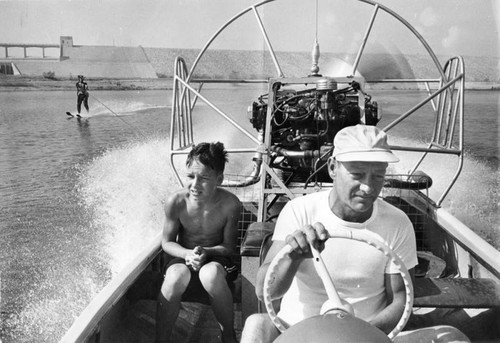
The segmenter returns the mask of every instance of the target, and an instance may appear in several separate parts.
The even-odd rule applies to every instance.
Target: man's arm
[[[390,274],[385,273],[385,289],[387,305],[382,311],[374,317],[371,323],[387,333],[393,330],[403,313],[406,300],[406,294],[403,279],[399,273],[392,274],[392,270]],[[397,232],[402,236],[397,240],[400,242],[392,247],[394,253],[400,257],[405,265],[412,267],[408,269],[411,281],[414,285],[414,267],[417,263],[416,240],[413,225],[408,217],[405,214],[400,217]]]
[[[271,282],[269,292],[272,296],[273,300],[281,298],[286,292],[290,286],[292,281],[299,266],[301,260],[291,258],[290,254],[286,254],[285,258],[280,265],[278,270],[276,270],[276,277]],[[263,302],[263,290],[265,277],[269,268],[270,264],[278,252],[282,250],[285,245],[286,247],[286,242],[282,241],[273,241],[266,256],[264,263],[259,268],[257,274],[255,291],[258,298]]]
[[[406,302],[406,294],[404,282],[402,276],[398,273],[396,274],[385,274],[386,296],[387,302],[387,306],[372,319],[370,323],[388,334],[394,329],[403,314]],[[414,279],[414,269],[410,269],[409,271],[412,283]]]

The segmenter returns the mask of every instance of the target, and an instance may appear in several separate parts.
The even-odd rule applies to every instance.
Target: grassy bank
[[[41,77],[7,76],[0,76],[0,91],[15,91],[24,90],[49,91],[76,90],[75,84],[78,80],[71,80],[67,79],[63,80],[53,79],[49,79]],[[91,79],[87,80],[90,90],[167,90],[172,88],[172,78],[160,78],[158,79],[139,79],[129,80],[107,79]]]

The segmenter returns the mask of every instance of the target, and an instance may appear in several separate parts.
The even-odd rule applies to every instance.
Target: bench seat
[[[500,286],[493,280],[485,278],[416,278],[414,285],[414,307],[469,308],[500,308]]]

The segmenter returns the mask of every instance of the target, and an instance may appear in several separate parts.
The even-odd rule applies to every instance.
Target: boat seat
[[[255,257],[262,256],[262,248],[265,241],[266,236],[271,236],[274,230],[275,222],[252,222],[248,227],[245,233],[243,240],[241,244],[240,251],[241,256],[246,256]],[[265,252],[267,255],[267,250]]]
[[[483,278],[416,278],[414,284],[414,307],[441,308],[500,308],[500,285],[491,279]]]

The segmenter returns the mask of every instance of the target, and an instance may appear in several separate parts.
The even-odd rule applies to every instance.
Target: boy
[[[238,272],[229,257],[236,248],[237,236],[237,228],[241,207],[241,203],[235,195],[219,187],[222,183],[227,154],[222,143],[201,143],[195,146],[187,157],[187,183],[185,188],[170,195],[165,206],[166,219],[163,231],[162,249],[173,258],[168,264],[157,307],[157,326],[156,333],[158,342],[165,342],[169,341],[180,307],[182,296],[186,291],[195,293],[206,292],[222,331],[222,342],[236,342],[233,324],[233,308],[232,295],[227,282],[235,279]]]

